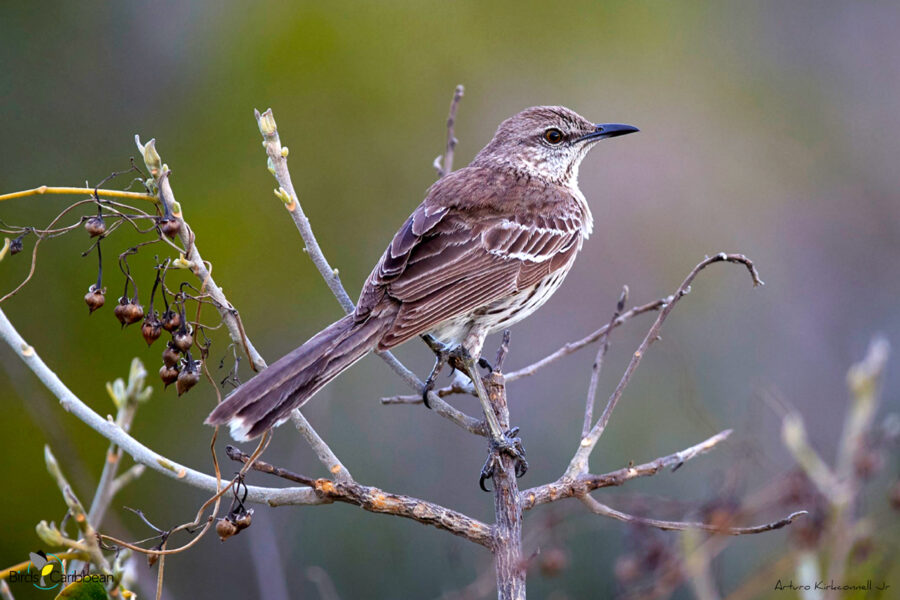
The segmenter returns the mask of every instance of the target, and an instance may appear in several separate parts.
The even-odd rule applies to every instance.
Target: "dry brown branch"
[[[518,487],[515,460],[505,453],[500,453],[499,459],[500,467],[495,469],[493,474],[495,530],[492,542],[492,550],[494,554],[496,579],[499,598],[504,600],[525,599],[526,572],[527,566],[522,552],[523,502]],[[502,430],[506,431],[510,429],[510,420],[504,379],[500,371],[495,371],[483,380],[488,393],[490,402]],[[508,345],[508,336],[504,335],[504,342],[497,357],[501,358],[505,354],[504,346]]]
[[[809,514],[805,510],[795,512],[784,518],[777,521],[749,527],[735,527],[695,522],[658,520],[633,515],[619,511],[600,502],[587,494],[579,498],[594,514],[611,518],[631,524],[649,526],[664,530],[676,531],[697,530],[717,534],[735,536],[739,535],[756,534],[774,530],[784,527],[800,516]]]
[[[528,489],[522,492],[524,510],[528,510],[540,505],[571,497],[582,496],[596,489],[621,485],[634,478],[651,476],[666,468],[676,469],[686,462],[710,450],[728,438],[733,430],[725,430],[702,442],[686,449],[639,465],[626,467],[601,475],[584,473],[571,477],[565,475],[554,482]]]
[[[375,487],[362,485],[351,479],[343,481],[327,479],[315,479],[257,460],[252,469],[270,474],[308,486],[313,489],[320,503],[342,502],[355,505],[370,512],[389,514],[413,520],[442,529],[488,548],[492,547],[493,527],[460,513],[430,502],[409,496],[387,492]],[[226,452],[230,459],[246,463],[250,459],[247,455],[235,447],[227,446]]]

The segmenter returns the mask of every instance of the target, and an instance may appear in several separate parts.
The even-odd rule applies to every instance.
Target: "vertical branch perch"
[[[502,467],[495,470],[493,477],[495,518],[495,526],[493,548],[499,600],[516,600],[525,598],[525,566],[522,554],[522,536],[523,508],[516,477],[514,459],[506,454],[501,452],[500,461]],[[498,370],[485,379],[485,384],[491,403],[502,429],[507,431],[510,427],[510,422],[504,378]]]

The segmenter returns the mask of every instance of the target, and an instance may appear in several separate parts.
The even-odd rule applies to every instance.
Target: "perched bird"
[[[493,137],[468,166],[444,176],[431,186],[424,200],[400,228],[367,279],[354,312],[337,321],[236,389],[207,417],[206,424],[228,425],[235,440],[249,440],[286,421],[291,411],[307,402],[320,388],[371,351],[384,351],[422,334],[435,351],[454,350],[457,358],[478,359],[487,334],[509,327],[533,313],[557,290],[594,225],[590,209],[577,184],[580,162],[597,141],[638,131],[634,126],[615,124],[594,124],[561,105],[528,108],[501,123]],[[485,410],[495,443],[500,441],[493,411]],[[478,390],[480,377],[471,377]]]

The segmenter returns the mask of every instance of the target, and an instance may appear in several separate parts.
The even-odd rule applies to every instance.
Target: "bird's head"
[[[639,131],[636,127],[620,124],[594,124],[570,109],[560,106],[539,106],[526,109],[501,123],[490,143],[477,155],[472,164],[478,166],[511,169],[536,178],[565,185],[574,185],[577,181],[579,165],[588,151],[598,141]]]

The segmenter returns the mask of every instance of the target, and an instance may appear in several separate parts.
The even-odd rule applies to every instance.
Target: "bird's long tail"
[[[211,425],[228,425],[233,439],[244,441],[257,437],[267,430],[286,421],[294,408],[301,406],[326,384],[360,359],[377,345],[390,321],[386,316],[372,316],[362,324],[355,321],[353,315],[348,315],[330,326],[273,364],[229,395],[204,421]]]

